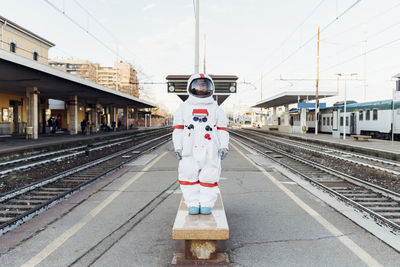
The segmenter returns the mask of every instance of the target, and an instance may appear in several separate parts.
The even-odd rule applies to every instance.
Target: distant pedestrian
[[[111,124],[112,130],[114,133],[116,125],[115,121],[112,121]]]
[[[53,131],[53,121],[51,116],[48,121],[49,131],[49,133],[52,133]]]
[[[122,125],[122,124],[121,120],[118,120],[118,131],[119,131]]]
[[[86,124],[86,120],[85,119],[83,120],[82,121],[80,125],[81,125],[81,134],[84,135],[85,134]]]

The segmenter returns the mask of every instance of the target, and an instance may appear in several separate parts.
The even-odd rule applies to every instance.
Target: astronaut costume
[[[227,131],[227,119],[224,112],[213,99],[213,95],[215,87],[211,78],[205,74],[193,74],[188,81],[187,90],[189,94],[189,98],[183,103],[179,107],[174,115],[173,130],[173,143],[178,159],[180,159],[178,172],[180,185],[186,205],[189,207],[189,214],[210,214],[216,200],[219,190],[218,185],[221,169],[221,161],[227,154],[228,150],[229,134]]]

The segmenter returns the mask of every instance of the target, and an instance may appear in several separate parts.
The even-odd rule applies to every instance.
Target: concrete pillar
[[[129,112],[129,108],[127,105],[125,108],[124,106],[123,114],[124,112],[124,117],[123,117],[124,119],[123,124],[125,125],[126,129],[129,129],[128,118],[129,118],[128,114]]]
[[[285,104],[284,109],[284,121],[283,125],[288,126],[289,124],[289,105],[287,104]]]
[[[300,115],[300,125],[302,133],[305,133],[306,131],[306,110],[305,108],[301,108]]]
[[[69,134],[73,135],[78,133],[78,103],[77,96],[70,96],[69,98],[69,102],[68,109],[69,119],[68,130]]]
[[[273,108],[273,113],[272,117],[273,119],[273,123],[274,125],[277,124],[277,108],[275,105]]]
[[[133,118],[134,120],[134,127],[137,128],[139,127],[139,123],[138,112],[138,108],[134,108]]]
[[[32,134],[28,136],[27,134],[27,138],[38,139],[38,96],[39,92],[37,87],[27,87],[26,90],[26,94],[28,106],[28,116],[27,125],[28,127],[32,127]]]
[[[95,105],[93,105],[91,111],[91,121],[92,133],[98,132],[97,131],[97,106]]]
[[[115,132],[117,128],[117,127],[116,108],[114,106],[110,106],[110,122],[111,126],[110,126]],[[112,126],[114,125],[114,130]]]

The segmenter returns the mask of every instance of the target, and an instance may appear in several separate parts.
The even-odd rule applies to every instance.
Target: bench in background
[[[361,135],[351,135],[351,138],[352,136],[355,140],[362,141],[367,141],[372,138],[371,136]]]

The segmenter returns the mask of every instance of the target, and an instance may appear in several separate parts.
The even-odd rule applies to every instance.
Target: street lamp
[[[345,78],[345,87],[344,104],[344,111],[343,128],[343,140],[347,139],[346,138],[346,122],[347,117],[346,113],[347,113],[346,107],[347,103],[347,77],[356,76],[357,74],[358,73],[345,74],[339,73],[336,75],[340,76],[344,76]],[[340,116],[339,117],[340,119]]]

